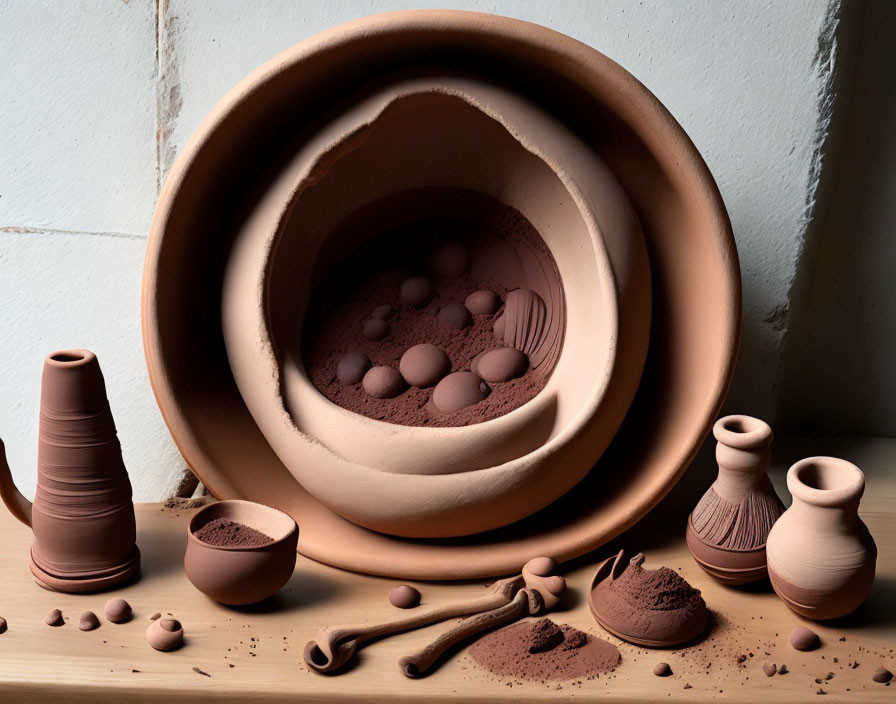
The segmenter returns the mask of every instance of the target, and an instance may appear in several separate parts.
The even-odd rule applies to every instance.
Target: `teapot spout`
[[[29,527],[32,525],[32,503],[25,498],[18,490],[15,485],[6,458],[4,443],[0,439],[0,497],[14,516]]]

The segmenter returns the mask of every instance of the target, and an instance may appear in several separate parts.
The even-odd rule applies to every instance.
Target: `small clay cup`
[[[211,504],[199,511],[191,520],[188,527],[188,539],[184,562],[185,572],[193,585],[215,601],[230,605],[245,605],[258,602],[273,595],[290,579],[295,566],[298,535],[298,525],[289,515],[265,505],[243,500],[228,500]],[[225,518],[258,530],[272,538],[272,542],[256,547],[232,546],[217,546],[206,543],[197,538],[195,533],[208,523],[219,518]]]

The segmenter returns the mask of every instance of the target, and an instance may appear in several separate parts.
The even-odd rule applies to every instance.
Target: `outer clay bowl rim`
[[[720,193],[699,153],[666,108],[627,71],[589,46],[547,28],[514,19],[464,11],[406,11],[368,17],[332,29],[294,46],[253,72],[217,104],[178,157],[162,189],[148,241],[142,300],[144,344],[150,379],[162,413],[183,456],[213,494],[224,498],[245,496],[223,467],[237,466],[266,472],[264,486],[253,479],[252,496],[302,517],[302,554],[339,567],[375,574],[420,579],[462,579],[512,573],[534,554],[549,554],[562,561],[590,551],[629,528],[665,496],[692,461],[715,420],[733,374],[740,331],[740,275],[732,231]],[[664,284],[654,288],[665,327],[655,334],[647,364],[657,366],[656,353],[666,353],[653,377],[663,384],[663,398],[673,400],[682,417],[654,410],[646,393],[636,415],[622,425],[627,442],[615,460],[631,460],[650,477],[635,489],[620,487],[602,504],[573,490],[552,515],[549,508],[513,530],[450,542],[418,542],[394,539],[361,529],[335,515],[308,495],[251,432],[237,442],[227,436],[246,412],[218,372],[213,386],[181,397],[185,369],[178,358],[183,332],[177,321],[168,321],[161,313],[180,310],[172,304],[172,280],[165,277],[182,266],[172,258],[183,244],[165,242],[166,229],[195,233],[194,210],[177,200],[203,194],[193,176],[221,177],[219,148],[232,148],[234,138],[257,113],[252,109],[266,82],[294,75],[298,65],[313,59],[332,65],[332,52],[386,47],[403,53],[408,45],[430,49],[434,37],[444,46],[493,54],[499,48],[503,64],[543,66],[555,89],[559,80],[566,93],[552,92],[558,105],[568,109],[573,98],[607,111],[608,119],[639,146],[637,156],[663,169],[676,198],[685,198],[688,217],[700,223],[696,244],[714,269],[695,280],[692,267],[679,256],[681,241],[663,220],[644,222],[652,192],[642,187],[632,170],[638,163],[604,156],[611,166],[633,164],[627,174],[617,174],[630,195],[645,227],[654,279]],[[706,371],[697,389],[690,378],[675,373],[694,372],[696,358]],[[687,334],[687,323],[702,325],[706,332],[699,344]],[[704,307],[708,285],[717,305]],[[712,339],[711,354],[705,344],[706,335]],[[209,430],[220,428],[217,441]]]
[[[240,499],[225,499],[208,504],[195,513],[187,525],[188,542],[193,544],[202,549],[226,552],[269,552],[275,550],[285,542],[290,541],[299,531],[298,523],[292,516],[280,510],[262,503]],[[195,534],[198,522],[205,514],[223,510],[232,505],[251,506],[253,510],[262,510],[282,517],[291,523],[290,529],[281,537],[272,539],[270,542],[255,546],[223,545],[214,545],[200,540]],[[260,531],[260,528],[242,521],[237,521],[250,528]],[[220,517],[226,517],[223,513]]]

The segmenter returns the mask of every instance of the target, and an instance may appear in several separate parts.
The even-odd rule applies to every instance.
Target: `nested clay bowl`
[[[222,303],[223,333],[234,378],[252,416],[278,456],[303,487],[341,515],[366,528],[407,537],[440,538],[471,534],[504,526],[545,507],[577,484],[591,469],[617,431],[637,389],[647,349],[650,317],[650,275],[641,228],[626,196],[609,170],[580,140],[538,108],[504,89],[468,78],[441,76],[398,81],[372,91],[307,141],[246,218],[225,269]],[[532,289],[544,300],[551,320],[542,356],[555,360],[546,387],[533,399],[499,418],[460,427],[409,427],[367,418],[331,403],[311,384],[299,354],[305,307],[320,268],[380,228],[400,229],[422,217],[459,217],[473,222],[487,209],[486,198],[515,208],[539,231],[556,264],[556,271],[524,247],[508,253],[482,241],[470,241],[474,272],[500,271],[510,288]],[[434,236],[429,230],[407,229],[402,249],[428,246],[415,240]]]
[[[250,498],[302,517],[302,553],[317,560],[356,571],[418,579],[474,578],[513,572],[534,554],[548,554],[562,560],[588,552],[629,527],[654,506],[678,480],[710,428],[731,379],[740,326],[740,289],[736,251],[722,200],[706,166],[680,126],[647,89],[614,62],[588,46],[546,28],[506,18],[468,12],[426,11],[383,14],[339,26],[289,49],[250,75],[214,108],[176,161],[162,190],[148,243],[143,292],[143,330],[150,377],[161,409],[174,438],[191,467],[217,497]],[[572,490],[546,508],[507,527],[458,539],[408,540],[365,529],[331,510],[296,480],[258,426],[238,388],[225,347],[222,325],[222,282],[231,249],[245,219],[305,140],[319,131],[333,111],[344,111],[357,88],[412,66],[435,75],[464,72],[513,92],[558,120],[604,162],[634,207],[647,244],[653,299],[649,349],[639,389],[621,427],[595,468]]]
[[[208,505],[193,516],[188,527],[188,538],[184,561],[185,572],[193,585],[215,601],[231,605],[244,605],[258,602],[275,594],[291,578],[296,562],[296,549],[299,529],[296,523],[289,515],[265,505],[243,500],[225,500]],[[220,518],[227,519],[256,530],[272,538],[271,542],[256,546],[214,545],[199,539],[195,534],[210,522]]]

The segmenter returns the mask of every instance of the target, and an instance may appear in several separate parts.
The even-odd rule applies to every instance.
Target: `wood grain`
[[[572,565],[566,574],[573,595],[552,617],[606,638],[620,647],[623,662],[614,673],[578,683],[509,683],[479,670],[462,649],[425,680],[408,680],[398,671],[398,658],[427,644],[451,623],[379,641],[362,649],[355,668],[338,677],[310,673],[301,661],[303,644],[320,628],[329,624],[374,622],[396,616],[386,597],[395,582],[338,571],[300,558],[292,580],[276,599],[260,607],[236,610],[212,603],[188,583],[182,569],[186,524],[192,511],[167,510],[158,505],[138,506],[138,542],[144,557],[144,576],[137,584],[106,595],[62,595],[38,588],[27,569],[30,532],[4,511],[0,517],[0,614],[10,622],[8,631],[0,636],[0,702],[54,702],[233,701],[372,702],[469,701],[496,702],[587,701],[707,701],[816,701],[819,688],[841,700],[894,699],[896,688],[872,683],[870,674],[881,664],[896,669],[896,559],[896,440],[865,440],[820,450],[832,454],[836,449],[867,471],[868,486],[861,512],[879,546],[878,578],[868,604],[844,623],[813,625],[825,642],[815,653],[796,653],[785,644],[789,630],[806,622],[788,611],[765,584],[753,590],[733,590],[713,583],[689,557],[683,540],[685,507],[673,505],[681,496],[670,497],[672,508],[657,512],[624,537],[627,548],[646,551],[648,568],[664,564],[676,569],[702,591],[718,622],[705,641],[686,650],[650,651],[627,645],[603,633],[588,613],[584,592],[599,562],[618,549],[619,541]],[[185,624],[186,646],[175,653],[152,651],[144,638],[149,615],[155,611],[170,611]],[[419,584],[425,604],[440,604],[484,593],[482,583]],[[107,598],[124,597],[134,606],[135,620],[123,625],[109,624],[101,613]],[[76,628],[81,612],[95,610],[103,623],[98,630],[83,633]],[[67,618],[65,626],[50,629],[43,621],[48,610],[59,607]],[[790,674],[766,678],[761,669],[765,662],[786,663]],[[669,662],[674,674],[666,679],[652,675],[657,662]],[[783,465],[776,464],[773,479],[783,498]],[[817,684],[829,671],[835,677]],[[743,664],[736,663],[739,653],[747,656]]]

